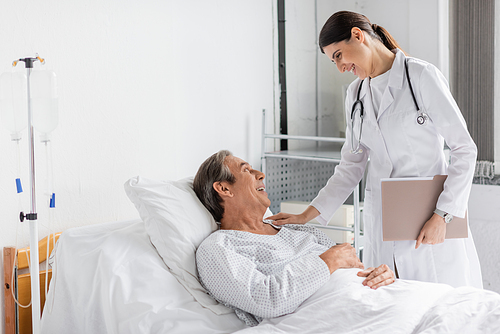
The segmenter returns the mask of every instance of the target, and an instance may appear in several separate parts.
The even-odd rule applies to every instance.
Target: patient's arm
[[[356,255],[355,249],[348,243],[337,245],[330,248],[319,256],[327,265],[331,273],[338,269],[343,268],[357,268],[364,269],[364,266]]]
[[[371,288],[376,289],[382,286],[391,284],[395,282],[394,272],[386,265],[384,264],[376,268],[369,267],[365,270],[358,272],[358,276],[362,277],[366,277],[362,284]]]

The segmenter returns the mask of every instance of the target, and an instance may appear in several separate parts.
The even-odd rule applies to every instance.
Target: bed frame
[[[16,258],[16,249],[13,247],[4,247],[3,252],[4,280],[5,316],[5,334],[24,334],[32,333],[32,323],[31,306],[24,308],[17,306],[12,294],[12,291],[22,305],[26,305],[30,302],[31,296],[31,281],[29,273],[23,274],[18,273],[20,270],[28,268],[28,259],[30,255],[29,247],[18,249]],[[46,261],[47,247],[49,247],[49,254],[54,247],[54,237],[50,234],[50,242],[46,237],[39,241],[39,263]],[[40,295],[41,309],[42,313],[45,302],[45,285],[46,271],[48,271],[48,280],[50,284],[53,270],[49,269],[39,272],[40,278]],[[11,286],[11,280],[13,268],[14,268],[14,286]],[[56,242],[61,233],[55,233]]]

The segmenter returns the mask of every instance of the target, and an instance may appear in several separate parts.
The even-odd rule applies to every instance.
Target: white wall
[[[123,190],[124,181],[135,175],[164,179],[176,179],[193,175],[202,161],[217,150],[227,148],[256,166],[260,166],[261,110],[265,108],[270,111],[271,125],[274,106],[274,49],[275,13],[273,2],[266,0],[206,0],[177,1],[173,0],[41,1],[3,1],[0,7],[0,72],[10,71],[13,59],[39,54],[57,74],[60,100],[59,127],[52,133],[53,170],[56,201],[52,225],[58,232],[71,227],[139,217]],[[21,144],[23,192],[23,204],[20,208],[15,190],[16,166],[16,151],[7,130],[0,124],[0,212],[1,222],[0,247],[15,246],[17,226],[19,211],[29,211],[26,130]],[[44,192],[46,161],[44,147],[36,140],[36,149],[38,206],[40,237],[45,236],[48,217]],[[23,241],[20,233],[18,247],[28,246],[28,230],[25,225]],[[0,302],[2,323],[4,318],[3,297]]]

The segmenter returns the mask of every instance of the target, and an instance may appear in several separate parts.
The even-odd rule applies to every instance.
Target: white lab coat
[[[443,190],[436,207],[457,217],[465,217],[476,159],[477,149],[469,133],[464,119],[449,90],[447,81],[435,66],[419,59],[408,58],[409,74],[417,101],[422,111],[427,113],[429,118],[424,126],[416,124],[417,111],[410,92],[404,68],[405,55],[399,50],[395,50],[396,56],[389,75],[388,87],[383,94],[377,118],[374,112],[368,78],[364,80],[360,95],[365,111],[361,140],[362,154],[351,154],[351,109],[357,95],[360,79],[356,79],[348,88],[346,102],[347,123],[346,142],[342,149],[342,158],[333,175],[311,204],[321,213],[317,220],[326,225],[336,211],[349,195],[368,168],[363,214],[365,235],[363,261],[366,267],[386,264],[394,270],[395,262],[400,278],[431,282],[447,283],[453,286],[471,286],[482,288],[482,280],[479,262],[471,234],[465,239],[446,239],[444,243],[435,245],[423,244],[415,251],[415,241],[383,241],[382,234],[381,191],[381,178],[398,177],[421,177],[448,174]],[[451,165],[446,162],[443,149],[445,140],[450,149]],[[355,129],[355,137],[358,137],[359,129]]]

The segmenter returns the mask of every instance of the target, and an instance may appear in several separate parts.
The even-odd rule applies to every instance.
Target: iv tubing
[[[46,261],[45,284],[45,297],[47,301],[48,291],[48,285],[49,261],[50,251],[49,253],[50,245],[50,239],[52,235],[53,240],[54,250],[56,245],[55,238],[55,232],[53,229],[53,215],[52,209],[56,207],[52,205],[52,199],[54,195],[53,190],[53,179],[52,156],[52,151],[49,145],[51,141],[45,141],[46,167],[47,194],[49,195],[48,208],[48,221],[47,228],[49,233],[47,241],[48,241],[46,252]]]

